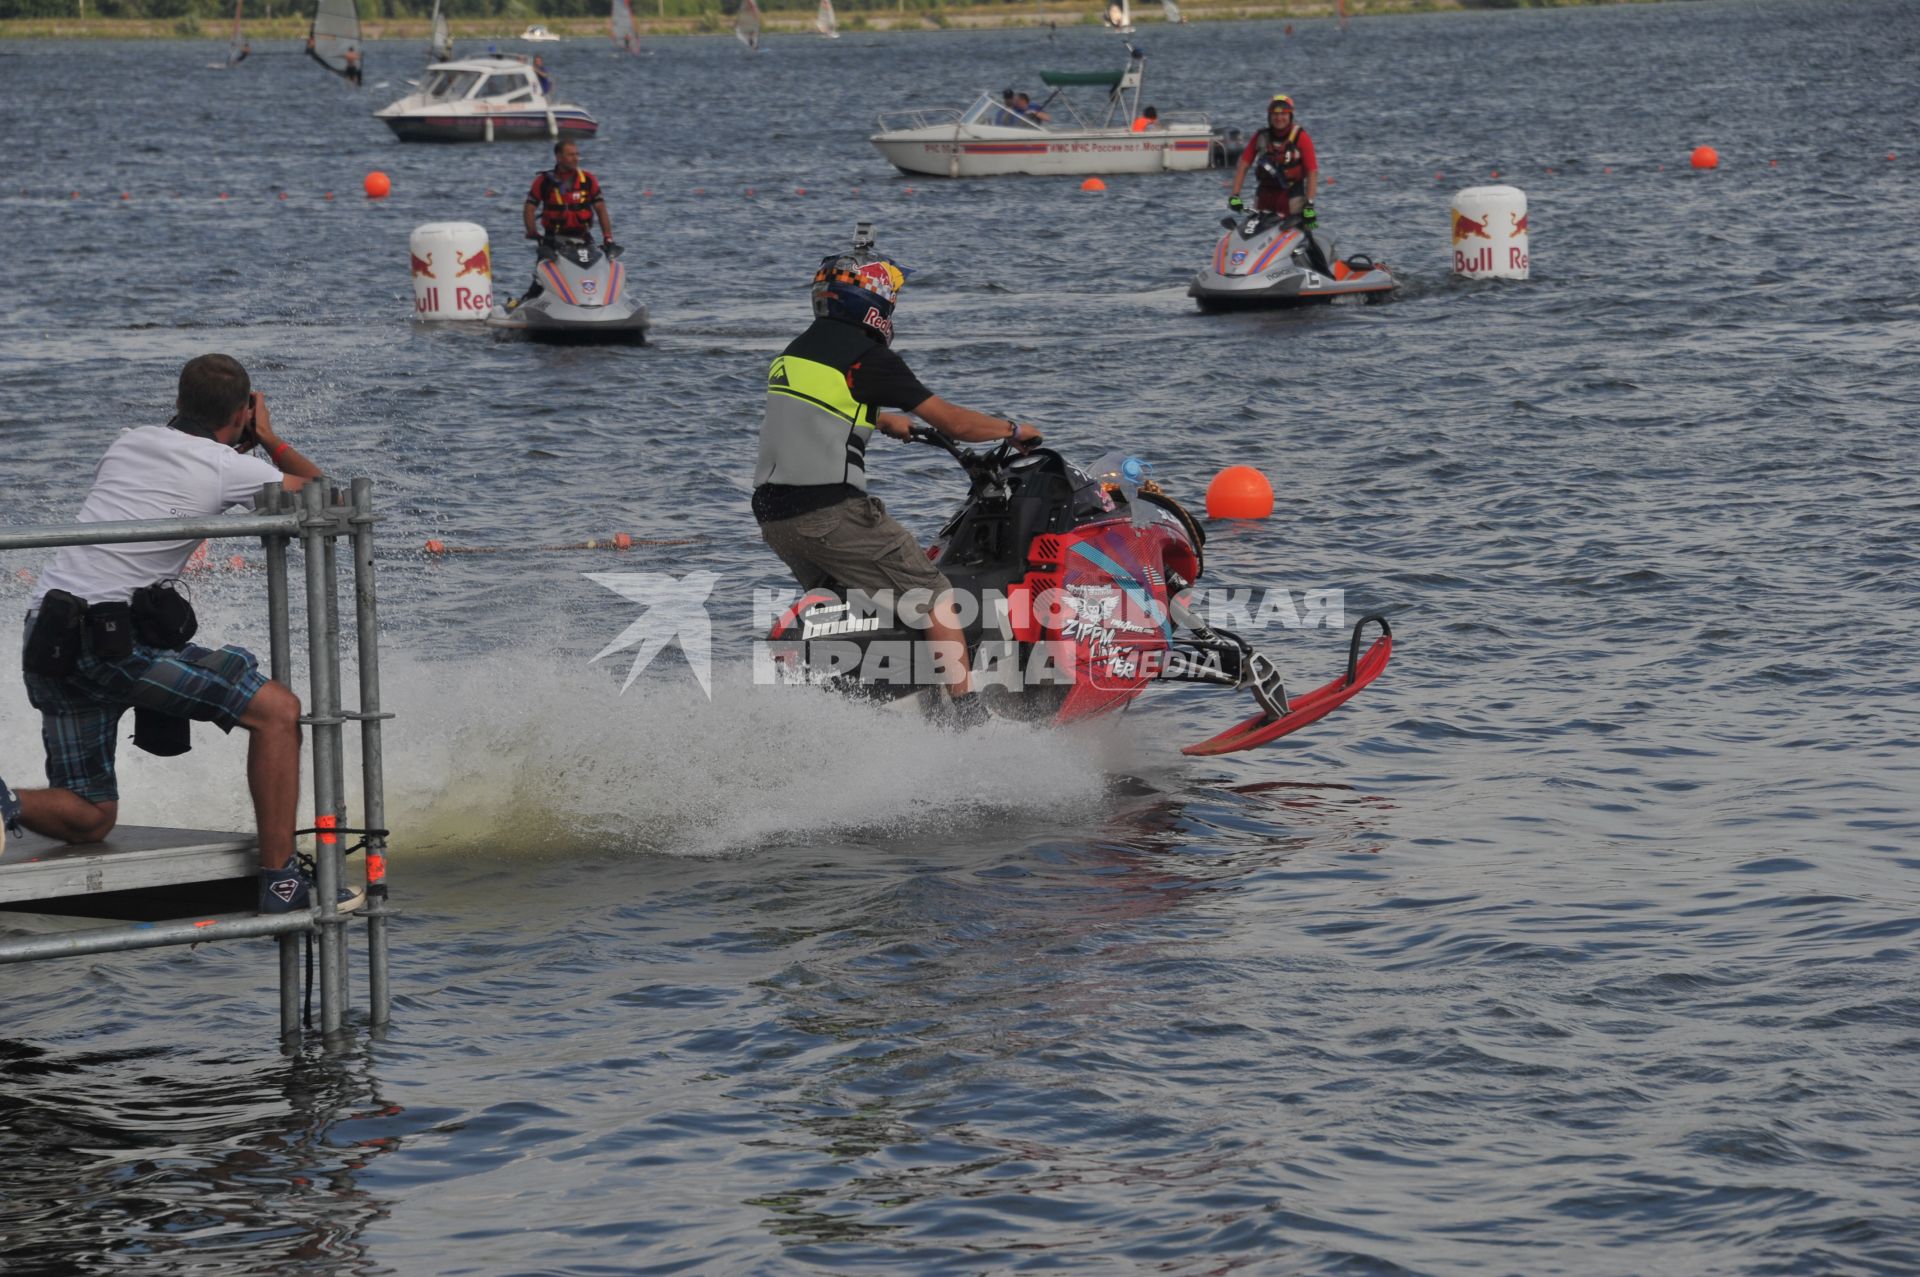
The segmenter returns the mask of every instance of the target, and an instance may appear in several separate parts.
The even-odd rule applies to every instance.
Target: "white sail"
[[[430,53],[430,60],[438,62],[452,60],[453,50],[450,29],[442,8],[441,0],[435,0],[432,18]]]
[[[234,11],[234,19],[230,42],[227,64],[230,68],[241,59],[241,52],[244,43],[242,32],[242,0],[236,0]]]
[[[641,42],[632,13],[630,0],[611,0],[611,27],[613,40],[630,54],[638,54],[641,50]]]
[[[1107,7],[1104,17],[1106,24],[1112,29],[1121,33],[1131,33],[1134,29],[1130,13],[1130,0],[1113,0]]]
[[[1163,9],[1166,21],[1172,24],[1178,24],[1184,21],[1176,0],[1162,0]]]
[[[829,38],[837,38],[837,18],[833,7],[832,0],[820,0],[816,21],[816,29],[823,35]]]
[[[757,51],[761,24],[761,15],[756,0],[742,0],[736,16],[735,35],[750,51]]]
[[[362,41],[356,0],[318,0],[310,30],[308,53],[328,69],[349,79],[356,79],[361,68],[360,60]]]

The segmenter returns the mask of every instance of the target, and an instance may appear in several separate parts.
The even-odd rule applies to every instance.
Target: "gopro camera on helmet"
[[[856,223],[856,228],[854,234],[853,247],[856,251],[873,248],[876,242],[872,222],[862,220]]]

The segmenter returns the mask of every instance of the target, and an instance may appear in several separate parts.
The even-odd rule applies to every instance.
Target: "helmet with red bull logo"
[[[873,250],[870,240],[850,251],[835,253],[823,258],[812,280],[812,303],[814,316],[859,324],[871,330],[882,342],[890,345],[893,335],[892,313],[908,272],[896,263]]]

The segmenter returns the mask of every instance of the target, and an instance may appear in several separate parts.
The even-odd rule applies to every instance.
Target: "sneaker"
[[[958,731],[967,731],[987,723],[992,717],[977,691],[970,691],[963,694],[951,697],[946,706],[946,721]]]
[[[5,783],[4,779],[0,779],[0,853],[4,853],[7,837],[10,832],[17,834],[21,831],[18,823],[21,812],[21,805],[18,798]]]
[[[299,865],[290,865],[280,869],[260,869],[258,876],[259,887],[258,914],[282,914],[312,909],[313,878]],[[343,885],[337,889],[336,908],[341,913],[355,912],[365,905],[365,888],[360,885]]]

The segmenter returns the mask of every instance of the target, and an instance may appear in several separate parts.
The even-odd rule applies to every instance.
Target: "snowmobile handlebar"
[[[946,435],[927,425],[916,423],[909,428],[908,441],[935,447],[946,452],[971,475],[984,471],[991,472],[1002,469],[1016,446],[1011,437],[987,449],[967,449]]]

